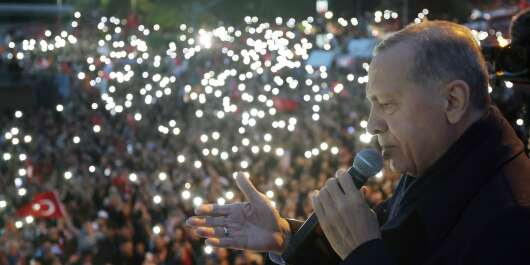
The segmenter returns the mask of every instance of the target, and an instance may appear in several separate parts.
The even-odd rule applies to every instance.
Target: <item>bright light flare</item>
[[[199,42],[201,46],[207,49],[211,48],[212,46],[212,37],[211,33],[205,32],[203,32],[203,33],[199,35]]]

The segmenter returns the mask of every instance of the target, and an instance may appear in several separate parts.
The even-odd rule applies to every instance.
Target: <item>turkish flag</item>
[[[274,107],[279,111],[282,112],[292,112],[297,110],[299,106],[299,104],[297,101],[290,99],[286,98],[274,97],[273,100]]]
[[[530,3],[526,0],[520,0],[519,4],[519,8],[522,10],[528,7],[530,7]]]
[[[55,192],[46,192],[42,193],[37,193],[31,202],[16,210],[16,214],[21,217],[32,216],[37,218],[41,218],[58,219],[63,218],[65,214],[63,206]]]

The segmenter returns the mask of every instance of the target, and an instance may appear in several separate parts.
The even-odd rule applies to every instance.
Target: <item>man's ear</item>
[[[466,82],[461,80],[453,80],[447,84],[443,88],[441,92],[443,97],[444,103],[444,109],[447,119],[450,124],[455,124],[461,121],[471,104],[470,99],[470,88]]]

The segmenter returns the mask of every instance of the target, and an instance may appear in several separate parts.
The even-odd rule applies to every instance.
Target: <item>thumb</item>
[[[247,200],[247,201],[254,202],[258,201],[261,198],[260,193],[254,186],[251,182],[249,178],[246,173],[238,172],[236,176],[236,183],[238,187],[242,192]]]

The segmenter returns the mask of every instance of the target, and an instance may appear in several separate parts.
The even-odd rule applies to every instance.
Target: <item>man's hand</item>
[[[192,226],[199,236],[207,238],[206,243],[216,247],[224,247],[228,248],[271,252],[280,253],[284,251],[291,234],[288,223],[285,219],[281,218],[278,212],[272,205],[270,200],[256,189],[247,177],[242,173],[238,173],[236,179],[236,183],[246,198],[248,202],[223,205],[207,204],[199,206],[196,210],[197,216],[191,217],[185,222],[189,225]]]
[[[355,186],[351,177],[346,171],[338,170],[335,178],[328,179],[324,187],[318,192],[314,192],[311,197],[314,210],[318,218],[321,227],[328,240],[335,251],[343,260],[347,258],[350,253],[362,244],[373,239],[380,238],[380,233],[376,216],[374,212],[368,207],[363,198],[360,191]]]

